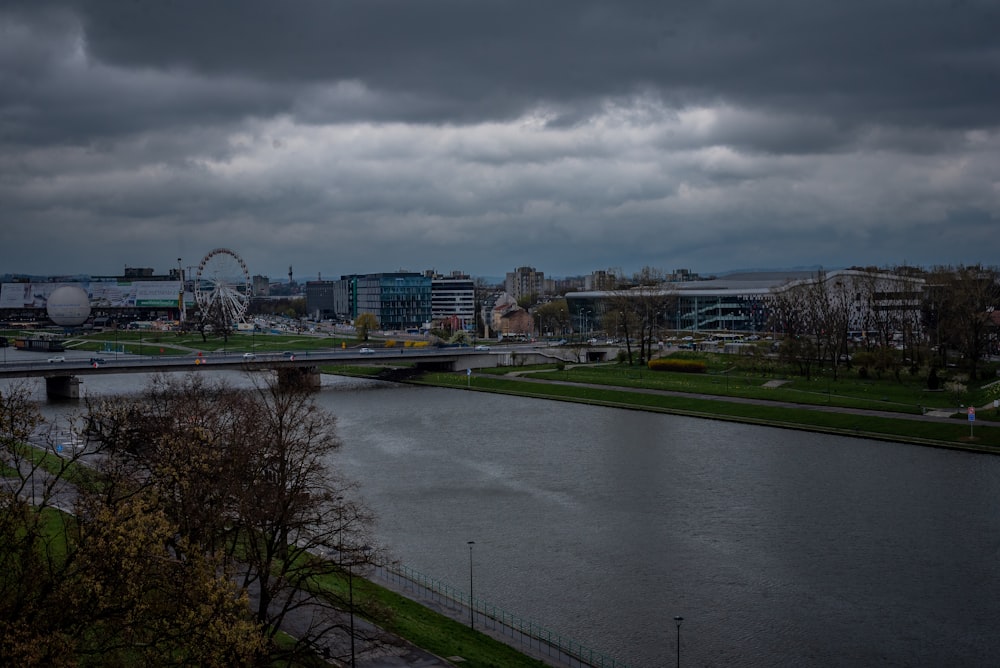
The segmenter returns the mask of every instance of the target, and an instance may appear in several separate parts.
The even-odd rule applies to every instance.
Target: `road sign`
[[[971,423],[975,421],[975,407],[969,405],[968,410],[968,419]]]

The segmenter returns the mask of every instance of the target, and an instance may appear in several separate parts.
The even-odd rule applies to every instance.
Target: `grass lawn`
[[[815,377],[809,380],[793,376],[780,377],[739,373],[690,374],[656,371],[640,368],[609,365],[605,366],[577,366],[566,369],[534,372],[529,376],[535,378],[628,387],[667,390],[692,393],[782,401],[810,405],[827,405],[851,408],[863,408],[914,414],[922,414],[924,408],[951,407],[957,408],[959,401],[943,392],[930,392],[915,383],[898,383],[888,380],[875,381],[841,376],[836,381],[829,377]]]
[[[460,665],[472,668],[538,668],[546,664],[523,654],[509,646],[403,596],[363,578],[355,577],[353,583],[356,614],[369,620],[386,630],[410,641],[415,645],[442,657],[461,656],[465,661]],[[333,575],[318,579],[316,584],[323,590],[337,593],[342,600],[347,597],[347,583],[345,578]]]
[[[827,395],[818,402],[814,394],[793,388],[781,393],[774,393],[759,386],[751,388],[730,380],[730,393],[726,395],[724,382],[713,383],[713,377],[620,369],[613,367],[587,367],[563,371],[543,371],[517,376],[477,376],[470,381],[464,374],[433,373],[412,381],[440,386],[513,394],[623,408],[647,410],[847,435],[1000,453],[1000,426],[989,424],[990,420],[981,420],[971,427],[964,415],[950,422],[927,421],[811,410],[810,405],[827,405]],[[844,381],[845,392],[857,392],[861,397],[829,395],[830,404],[836,406],[891,410],[892,402],[884,401],[882,393],[867,390],[872,398],[864,399],[865,385]],[[639,389],[665,389],[683,392],[767,399],[798,403],[802,408],[773,405],[745,404],[688,396],[645,394],[620,388]],[[532,382],[530,378],[595,383],[603,387],[591,387]],[[919,409],[899,411],[918,414]]]

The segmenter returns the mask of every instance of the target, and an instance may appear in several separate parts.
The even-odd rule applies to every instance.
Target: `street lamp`
[[[469,551],[469,561],[470,601],[470,628],[474,629],[474,609],[473,586],[473,565],[472,550],[475,543],[474,541],[468,541]]]
[[[354,668],[355,664],[355,640],[354,617],[353,590],[353,575],[352,560],[348,560],[349,601],[350,619],[350,636],[351,658],[351,667]],[[367,555],[371,549],[369,546],[363,546],[361,550],[367,560]]]
[[[677,668],[680,668],[680,630],[683,617],[679,616],[675,616],[674,620],[676,624],[677,635],[676,642],[676,664]]]
[[[182,258],[177,258],[178,268],[178,278],[180,283],[179,294],[178,314],[181,325],[183,328],[183,323],[186,318],[184,299],[184,274],[182,264]]]

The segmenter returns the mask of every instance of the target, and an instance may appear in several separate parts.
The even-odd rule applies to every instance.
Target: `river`
[[[470,540],[475,595],[638,668],[674,664],[677,616],[682,616],[681,657],[684,666],[1000,666],[1000,644],[993,640],[1000,620],[1000,603],[993,588],[1000,580],[1000,458],[989,456],[705,420],[513,397],[327,377],[317,402],[337,416],[343,446],[330,463],[358,482],[360,495],[378,515],[377,533],[395,559],[423,573],[466,590],[470,576]],[[146,381],[143,376],[88,376],[82,389],[89,395],[135,391]],[[50,417],[72,410],[62,405],[44,406]]]

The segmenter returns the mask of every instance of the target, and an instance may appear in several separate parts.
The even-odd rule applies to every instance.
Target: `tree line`
[[[769,295],[763,327],[781,340],[776,346],[778,357],[809,378],[818,366],[832,370],[835,377],[846,367],[856,367],[867,372],[899,374],[901,369],[940,368],[953,363],[963,367],[973,381],[979,376],[983,360],[991,351],[996,353],[998,324],[995,314],[1000,306],[1000,269],[978,265],[939,266],[926,270],[907,267],[888,269],[866,267],[835,273],[817,272],[815,276],[778,287]],[[608,337],[613,336],[624,348],[623,358],[630,364],[645,364],[653,357],[656,344],[670,328],[670,314],[677,312],[679,293],[671,289],[664,271],[647,266],[630,277],[617,276],[598,314],[588,314]],[[536,314],[563,327],[572,326],[565,300],[557,300],[536,308]]]
[[[309,656],[327,633],[348,632],[340,611],[347,608],[346,596],[316,593],[316,578],[358,571],[374,559],[371,513],[350,497],[355,487],[338,475],[329,458],[339,447],[334,418],[318,408],[305,384],[258,380],[252,389],[241,390],[193,376],[155,379],[140,396],[111,398],[87,404],[83,417],[89,442],[86,468],[77,452],[42,458],[38,449],[26,446],[43,420],[25,388],[17,387],[0,394],[0,443],[5,461],[0,501],[0,661],[5,665],[37,666],[116,665],[261,665]],[[294,640],[278,643],[285,621],[306,608],[310,614],[298,616]]]
[[[984,360],[996,343],[997,324],[993,315],[1000,302],[1000,272],[995,268],[974,265],[936,267],[927,271],[904,268],[888,271],[871,268],[850,271],[828,281],[821,271],[815,278],[776,292],[772,302],[771,327],[782,335],[778,355],[787,362],[797,365],[801,375],[810,376],[814,364],[832,369],[835,378],[840,368],[848,366],[868,372],[899,374],[906,367],[913,373],[924,367],[933,370],[953,364],[964,369],[972,381],[978,378]]]

